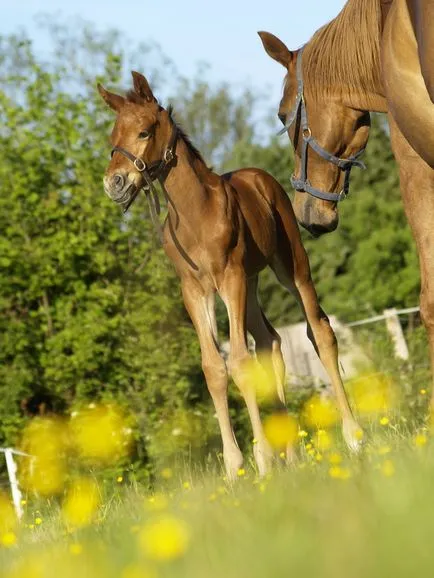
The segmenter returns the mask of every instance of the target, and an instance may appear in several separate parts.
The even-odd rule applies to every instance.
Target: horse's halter
[[[130,160],[133,164],[137,171],[141,173],[146,183],[145,185],[136,190],[125,205],[123,212],[127,212],[129,208],[141,190],[145,192],[150,206],[151,214],[155,226],[155,215],[159,215],[160,211],[160,204],[158,198],[158,194],[153,184],[154,181],[158,179],[163,186],[163,190],[167,196],[163,183],[164,180],[167,175],[166,171],[170,168],[176,159],[176,155],[175,151],[178,137],[178,132],[175,124],[173,122],[172,127],[172,133],[167,147],[164,151],[162,159],[154,162],[148,166],[144,161],[127,150],[118,146],[112,147],[111,156],[116,152],[118,152]],[[150,196],[151,191],[153,199]]]
[[[356,159],[364,152],[364,148],[360,150],[357,154],[346,159],[339,158],[325,150],[312,136],[311,130],[308,123],[306,107],[304,97],[304,87],[302,71],[302,55],[304,48],[303,46],[298,52],[296,65],[297,93],[295,104],[286,122],[284,127],[278,134],[280,135],[286,132],[292,125],[297,118],[300,117],[300,129],[303,140],[301,147],[301,174],[299,178],[294,175],[291,176],[291,184],[298,191],[308,193],[313,196],[320,199],[337,202],[344,200],[348,194],[349,190],[350,171],[353,166],[361,168],[366,168],[363,162]],[[327,161],[335,165],[345,172],[345,176],[343,188],[340,193],[324,192],[312,186],[307,177],[307,156],[309,146],[321,157]]]

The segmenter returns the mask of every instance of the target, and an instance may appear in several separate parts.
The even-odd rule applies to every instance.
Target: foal
[[[281,284],[296,295],[308,323],[308,334],[331,380],[343,420],[343,434],[350,448],[357,449],[359,427],[352,414],[339,373],[337,343],[327,317],[320,307],[311,277],[308,259],[301,240],[291,203],[282,187],[271,175],[257,168],[242,169],[220,176],[207,167],[200,154],[173,120],[169,111],[159,106],[146,79],[133,71],[134,89],[124,97],[109,92],[99,85],[98,89],[103,99],[118,114],[111,138],[113,146],[112,157],[104,178],[104,189],[113,201],[128,207],[142,187],[153,189],[152,181],[158,178],[168,199],[168,212],[163,229],[163,248],[180,276],[183,299],[200,341],[203,371],[215,408],[222,437],[224,460],[228,477],[234,478],[243,461],[229,418],[227,393],[228,371],[218,349],[215,310],[215,293],[219,293],[228,311],[230,330],[230,349],[228,368],[246,403],[255,438],[254,455],[261,476],[268,470],[273,453],[264,434],[254,389],[249,382],[249,367],[252,361],[247,344],[247,331],[253,336],[257,350],[266,351],[271,355],[277,394],[281,408],[285,407],[284,382],[285,369],[280,347],[280,338],[263,313],[257,299],[258,273],[267,266],[271,267]]]

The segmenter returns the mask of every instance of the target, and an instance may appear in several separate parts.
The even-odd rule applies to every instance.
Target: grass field
[[[220,472],[174,472],[167,468],[162,471],[153,491],[145,491],[118,478],[103,492],[96,482],[82,482],[78,492],[60,506],[57,500],[42,500],[38,503],[30,495],[25,506],[25,519],[21,526],[7,527],[8,518],[4,503],[0,527],[0,574],[2,578],[88,577],[145,578],[170,577],[255,578],[297,576],[330,577],[400,577],[432,575],[434,566],[432,539],[434,528],[433,486],[434,474],[434,452],[427,429],[412,431],[403,421],[378,415],[368,428],[364,450],[357,456],[351,456],[339,443],[324,443],[303,434],[300,438],[300,462],[289,470],[278,464],[268,479],[258,479],[250,465],[240,471],[237,482],[229,486]]]

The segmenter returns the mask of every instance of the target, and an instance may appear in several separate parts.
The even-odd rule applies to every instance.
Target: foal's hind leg
[[[287,262],[287,258],[280,254],[273,264],[273,269],[282,285],[294,293],[302,308],[308,325],[308,335],[331,381],[343,421],[343,436],[350,449],[357,452],[361,443],[361,430],[352,413],[341,378],[338,365],[338,350],[336,338],[326,315],[319,304],[316,292],[311,277],[308,259],[305,251],[300,242],[295,251],[293,264]]]
[[[256,441],[253,447],[255,459],[260,475],[264,475],[270,468],[273,453],[264,433],[254,387],[251,382],[249,369],[252,363],[257,363],[251,356],[248,350],[246,326],[247,306],[247,280],[245,272],[241,266],[228,267],[219,288],[219,292],[227,308],[230,328],[230,345],[229,366],[231,374],[245,401],[248,411],[253,431],[253,435]]]
[[[273,375],[269,376],[271,381],[275,384],[278,401],[277,406],[277,411],[287,412],[284,387],[285,377],[285,365],[281,350],[281,339],[278,333],[270,323],[263,312],[258,302],[257,295],[257,287],[258,281],[257,277],[249,281],[248,286],[247,309],[247,329],[254,339],[256,351],[260,361],[261,353],[267,353],[271,358],[273,369]],[[287,462],[294,462],[296,458],[293,444],[288,444],[286,450]]]
[[[223,445],[223,453],[226,471],[229,479],[235,479],[238,471],[242,464],[243,458],[235,437],[230,420],[227,394],[228,380],[226,366],[217,348],[217,336],[215,316],[215,294],[212,290],[206,291],[195,279],[182,279],[182,292],[185,305],[195,327],[200,343],[202,358],[202,367],[210,394],[214,404],[221,433]]]

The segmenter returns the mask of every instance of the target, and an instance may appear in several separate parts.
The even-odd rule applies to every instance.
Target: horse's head
[[[132,72],[134,89],[125,97],[109,92],[98,83],[98,90],[105,102],[116,112],[117,116],[111,137],[112,148],[112,157],[104,177],[104,189],[108,196],[117,203],[128,206],[139,189],[146,185],[145,179],[153,179],[157,177],[159,172],[172,160],[170,157],[174,143],[174,129],[169,113],[158,104],[145,77],[136,72]]]
[[[356,158],[363,150],[368,139],[370,122],[369,113],[346,106],[338,97],[337,86],[335,98],[331,91],[322,91],[320,86],[311,86],[303,82],[303,62],[299,51],[292,52],[275,36],[266,32],[258,32],[268,55],[282,65],[287,70],[278,116],[286,128],[295,150],[295,173],[291,180],[295,189],[294,208],[299,223],[316,236],[332,231],[337,227],[339,218],[337,202],[345,197],[348,191],[350,170],[352,166],[364,166]]]

